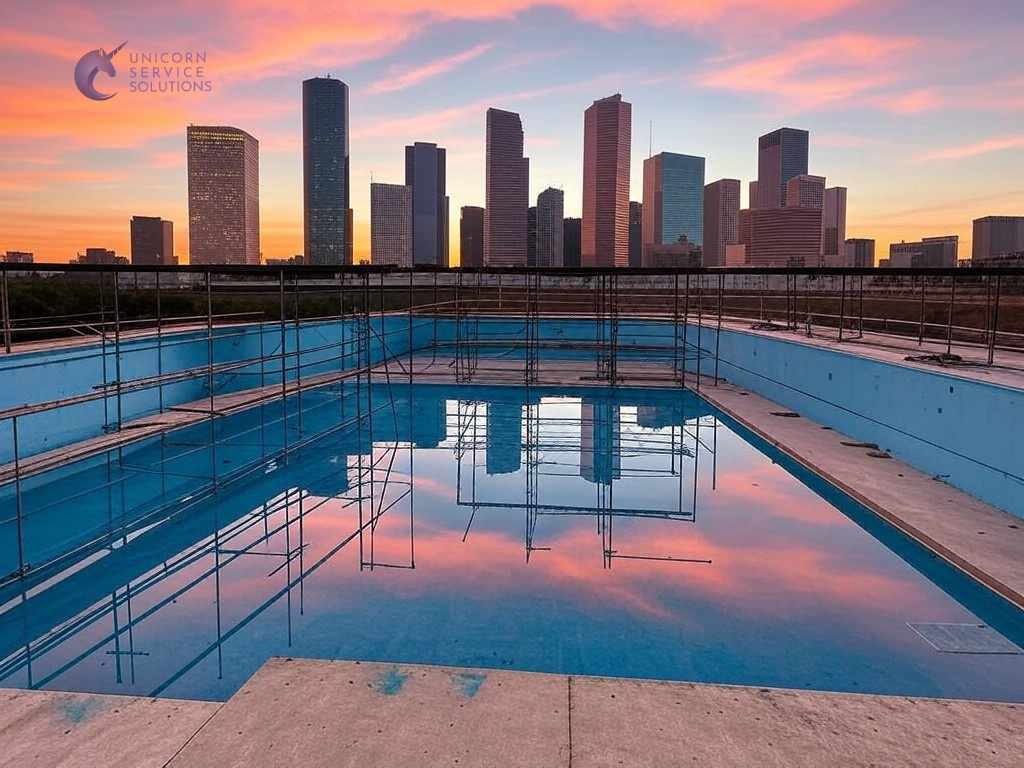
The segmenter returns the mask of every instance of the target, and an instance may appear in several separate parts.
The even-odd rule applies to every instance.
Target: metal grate
[[[991,627],[983,624],[959,623],[908,623],[909,627],[938,651],[950,653],[981,654],[1024,654],[1023,650]]]

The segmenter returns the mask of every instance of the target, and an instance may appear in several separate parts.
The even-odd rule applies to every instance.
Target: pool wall
[[[717,344],[720,377],[862,441],[876,443],[894,456],[989,503],[1024,518],[1024,482],[1017,457],[1024,455],[1024,394],[1020,390],[806,344],[801,341],[724,328],[718,338],[715,327],[690,325],[686,331],[691,350],[687,357],[687,370],[696,371],[698,364],[693,346],[700,337],[702,374],[712,375]],[[298,348],[303,379],[355,365],[354,322],[324,321],[282,326],[276,323],[215,329],[213,357],[219,365],[280,353],[283,334],[288,356],[285,377],[295,379],[295,353]],[[0,392],[0,408],[90,393],[98,382],[115,380],[116,360],[108,343],[106,357],[98,345],[67,347],[9,356],[0,360],[0,369],[9,385]],[[104,433],[104,425],[116,422],[116,398],[107,398],[19,418],[19,446],[22,457]],[[132,340],[121,344],[120,376],[126,380],[205,366],[208,359],[208,337],[206,331],[165,335],[159,361],[153,338]],[[410,352],[409,316],[395,315],[370,319],[370,360],[378,363],[384,358],[382,340],[391,356]],[[214,392],[225,393],[281,382],[281,360],[251,363],[215,376]],[[671,348],[674,342],[671,324],[622,319],[618,331],[619,345]],[[551,318],[540,320],[539,336],[546,341],[581,344],[596,341],[598,326],[594,320]],[[454,343],[458,332],[453,318],[414,319],[412,335],[413,350]],[[525,338],[523,318],[483,318],[473,332],[495,341]],[[122,421],[158,412],[161,394],[153,388],[122,395]],[[194,401],[210,394],[204,377],[163,386],[164,406]],[[0,423],[0,463],[13,459],[11,422]],[[587,357],[592,353],[562,348],[541,351],[544,357]],[[631,351],[622,355],[641,359],[652,351]],[[342,355],[337,346],[345,338]]]

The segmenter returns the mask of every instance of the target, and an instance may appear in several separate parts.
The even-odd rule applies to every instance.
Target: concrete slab
[[[1024,609],[1024,527],[1019,518],[989,505],[896,459],[874,457],[869,449],[845,444],[855,440],[806,418],[781,418],[772,414],[783,410],[778,404],[724,382],[716,387],[702,387],[701,394],[711,403],[855,499],[899,529]]]
[[[113,766],[163,767],[222,705],[217,702],[193,701],[40,691],[0,690],[0,763],[26,768],[37,765],[41,768]]]
[[[500,671],[349,662],[273,659],[265,664],[170,764],[174,768],[274,765],[337,766],[550,766],[569,765],[568,689],[563,676]]]
[[[573,768],[615,766],[648,767],[697,765],[708,768],[731,766],[969,766],[982,767],[1019,766],[1024,749],[1024,707],[1017,705],[828,693],[613,679],[575,678],[571,680]]]

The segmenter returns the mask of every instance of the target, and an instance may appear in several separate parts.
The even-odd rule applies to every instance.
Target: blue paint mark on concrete
[[[453,675],[453,680],[461,692],[468,698],[472,698],[476,695],[486,678],[486,674],[466,672],[461,672]]]
[[[395,695],[399,693],[408,678],[408,674],[400,671],[396,668],[392,668],[379,676],[375,686],[378,691],[386,695]]]
[[[78,698],[61,701],[58,707],[63,718],[72,723],[79,724],[87,720],[100,711],[104,709],[103,703],[95,699],[89,698],[86,699]]]

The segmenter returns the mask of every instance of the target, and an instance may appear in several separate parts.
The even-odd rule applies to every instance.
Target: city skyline
[[[739,178],[745,186],[757,176],[754,141],[780,125],[800,126],[811,133],[810,170],[850,188],[847,236],[875,238],[882,256],[890,243],[949,232],[959,234],[962,254],[970,254],[973,218],[1024,211],[1024,191],[1014,180],[1023,171],[1020,86],[1002,42],[1014,39],[1022,26],[1010,3],[982,3],[986,13],[954,9],[930,16],[924,3],[909,2],[894,10],[851,1],[785,7],[786,23],[768,36],[756,24],[780,18],[776,4],[717,2],[700,11],[655,3],[634,13],[620,3],[503,4],[499,9],[435,13],[415,3],[372,16],[349,7],[325,20],[314,9],[272,2],[195,11],[173,2],[144,18],[124,8],[48,14],[47,5],[16,2],[10,8],[3,55],[25,79],[3,81],[9,107],[0,128],[0,249],[33,252],[38,261],[63,261],[96,243],[129,254],[129,218],[139,214],[179,222],[174,243],[183,262],[189,253],[183,131],[188,123],[237,126],[260,140],[261,250],[264,260],[303,252],[300,82],[325,73],[349,83],[351,98],[352,201],[356,260],[369,257],[369,180],[401,178],[400,147],[419,140],[447,147],[451,210],[484,203],[482,134],[485,109],[492,105],[522,114],[531,169],[529,199],[549,186],[564,189],[566,217],[580,216],[583,153],[580,114],[593,99],[618,90],[634,105],[630,191],[637,200],[653,120],[653,151],[687,151],[708,158],[706,179]],[[90,102],[75,91],[68,73],[82,51],[128,38],[126,50],[209,48],[210,94],[134,95],[123,86],[109,102]],[[583,34],[594,40],[593,50],[565,42]],[[274,30],[269,42],[251,34],[253,29]],[[612,46],[623,51],[622,58],[599,55]],[[457,261],[457,236],[451,231],[453,261]],[[689,43],[680,57],[680,34]],[[361,41],[350,30],[364,28]]]

